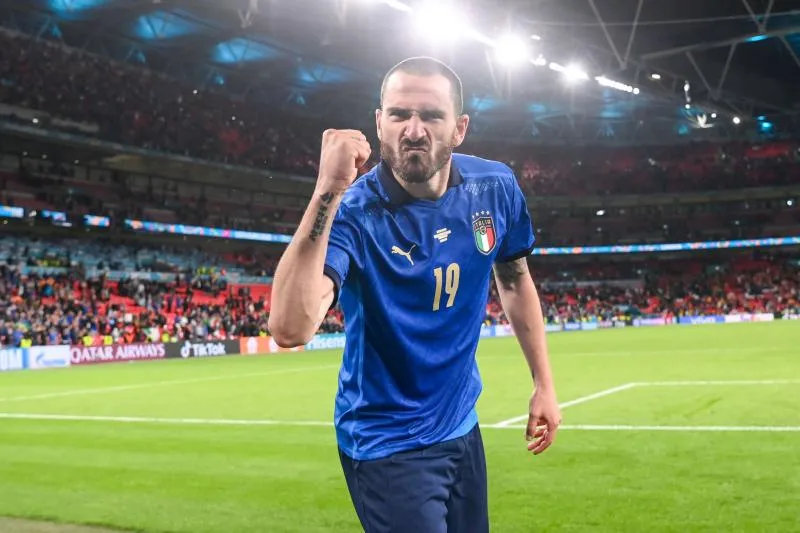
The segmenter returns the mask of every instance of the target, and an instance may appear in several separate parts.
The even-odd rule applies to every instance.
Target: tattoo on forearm
[[[514,289],[517,283],[523,276],[528,275],[527,262],[527,258],[522,258],[517,260],[505,263],[501,263],[494,265],[494,268],[497,280],[505,290],[510,290]]]
[[[317,238],[323,233],[326,224],[329,217],[330,205],[334,197],[333,193],[329,192],[324,194],[320,195],[321,204],[317,212],[311,232],[309,236],[311,241],[316,242]]]

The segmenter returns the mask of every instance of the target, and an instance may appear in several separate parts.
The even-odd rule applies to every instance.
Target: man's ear
[[[381,123],[382,111],[380,108],[376,109],[375,113],[376,125],[377,136],[379,141],[382,141]]]
[[[454,137],[454,146],[456,147],[460,146],[463,142],[466,136],[468,129],[470,118],[468,114],[463,114],[457,117],[456,124],[456,133]]]

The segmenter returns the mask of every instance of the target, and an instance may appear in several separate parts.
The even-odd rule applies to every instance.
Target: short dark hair
[[[449,80],[451,87],[451,92],[454,103],[455,111],[457,116],[463,114],[463,88],[461,80],[454,70],[444,63],[434,58],[421,56],[409,58],[402,61],[394,66],[386,73],[381,86],[380,101],[381,107],[383,106],[384,94],[389,77],[396,72],[401,72],[413,75],[422,76],[428,76],[439,75],[443,76]]]

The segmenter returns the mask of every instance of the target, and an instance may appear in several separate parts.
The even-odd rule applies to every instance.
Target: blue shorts
[[[366,533],[489,533],[486,463],[480,430],[477,424],[471,431],[462,437],[444,442],[422,449],[398,453],[389,457],[375,460],[357,461],[339,451],[340,458],[350,495],[360,522]]]

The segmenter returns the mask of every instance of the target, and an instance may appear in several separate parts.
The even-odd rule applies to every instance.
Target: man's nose
[[[423,123],[417,116],[412,116],[408,121],[406,128],[405,135],[412,143],[418,141],[426,136],[426,134]]]

